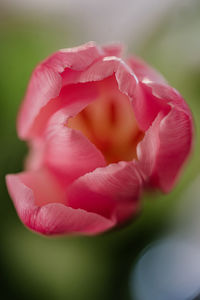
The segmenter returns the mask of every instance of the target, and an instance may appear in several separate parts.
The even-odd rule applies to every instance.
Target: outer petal
[[[92,63],[100,57],[104,55],[104,51],[92,42],[81,46],[69,49],[64,49],[57,52],[47,59],[36,68],[31,78],[27,92],[19,114],[18,121],[18,133],[21,138],[25,139],[29,137],[29,132],[33,124],[34,120],[39,113],[42,107],[43,107],[53,98],[58,97],[62,84],[62,78],[60,74],[64,71],[65,68],[69,68],[73,70],[82,70],[88,67]]]
[[[192,146],[192,132],[193,130],[190,117],[184,112],[177,109],[173,108],[169,114],[161,121],[160,128],[159,136],[160,140],[160,147],[158,155],[156,160],[156,164],[154,172],[152,177],[152,181],[156,186],[160,186],[165,192],[169,192],[172,189],[179,174],[180,170],[189,154]]]
[[[147,94],[148,97],[149,95],[149,93],[157,100],[168,103],[171,107],[174,106],[175,106],[181,110],[183,110],[192,120],[191,113],[187,104],[183,98],[181,96],[177,90],[165,84],[161,84],[156,82],[151,82],[144,84],[143,82],[142,87],[142,88]]]
[[[35,205],[35,191],[26,185],[24,182],[27,176],[30,176],[30,173],[24,173],[20,174],[12,175],[7,175],[6,182],[7,180],[7,185],[10,195],[12,198],[19,216],[22,221],[26,226],[35,231],[46,235],[71,234],[84,234],[91,235],[96,234],[102,232],[111,228],[115,225],[115,222],[107,219],[97,214],[87,212],[81,209],[75,209],[68,207],[63,204],[59,203],[51,203],[40,207]]]
[[[146,82],[155,82],[163,84],[167,84],[167,83],[163,76],[158,72],[147,64],[141,59],[135,56],[133,58],[133,56],[126,59],[127,64],[131,67],[131,68],[139,80],[139,81]]]
[[[147,132],[144,139],[138,146],[137,152],[140,166],[146,181],[149,181],[154,186],[160,188],[165,192],[169,192],[174,185],[183,164],[190,152],[192,144],[193,127],[190,116],[175,106],[163,119],[160,114],[155,120],[150,128]]]
[[[76,130],[67,127],[67,119],[66,112],[61,110],[56,113],[52,118],[49,123],[45,138],[44,161],[45,165],[56,173],[59,177],[65,183],[65,178],[72,180],[81,176],[88,172],[92,171],[98,167],[102,167],[106,165],[104,158],[101,152],[80,132]]]
[[[161,84],[154,82],[140,82],[139,87],[141,88],[137,88],[137,96],[133,101],[133,106],[136,119],[140,127],[143,131],[147,130],[159,113],[167,115],[171,109],[172,106],[184,111],[189,117],[191,120],[191,114],[187,105],[185,101],[175,89],[165,84]]]
[[[160,146],[159,132],[160,128],[160,123],[163,118],[163,114],[159,114],[154,121],[150,127],[146,132],[144,137],[142,141],[138,144],[137,149],[137,156],[139,161],[140,171],[142,172],[145,182],[147,182],[148,184],[149,178],[152,174],[154,170],[156,162],[156,160]]]
[[[133,103],[135,114],[140,124],[147,130],[144,138],[137,148],[137,153],[141,169],[146,182],[159,188],[166,192],[170,191],[174,185],[183,164],[191,150],[193,134],[193,127],[191,114],[186,103],[177,91],[165,84],[161,84],[153,82],[149,82],[140,84],[144,96],[134,102]]]
[[[138,211],[139,207],[139,203],[138,201],[142,185],[142,181],[137,169],[135,162],[121,162],[116,164],[111,164],[103,168],[99,168],[92,172],[84,175],[78,179],[69,187],[68,194],[68,202],[71,207],[76,208],[83,208],[88,211],[97,213],[108,218],[115,217],[120,222],[125,221]]]
[[[133,91],[137,82],[137,79],[135,75],[131,69],[122,59],[115,56],[107,56],[97,61],[92,64],[86,69],[80,72],[74,72],[74,76],[64,76],[63,74],[63,83],[66,84],[76,83],[83,82],[99,81],[114,74],[115,74],[117,81],[119,85],[119,88],[125,84],[128,89],[125,93],[133,93]],[[128,83],[127,81],[128,78]],[[121,89],[120,90],[123,92]]]
[[[45,144],[44,146],[44,141],[40,139],[35,139],[30,142],[29,143],[29,151],[24,164],[25,170],[31,171],[35,171],[39,170],[43,166],[44,150]]]
[[[102,47],[105,52],[106,56],[112,56],[121,57],[124,47],[121,43],[110,43],[112,44],[105,45]]]
[[[156,97],[152,94],[152,88],[144,84],[140,83],[138,89],[137,87],[137,92],[136,96],[133,101],[133,107],[135,115],[135,117],[141,129],[141,130],[146,131],[151,125],[154,120],[161,111],[163,114],[167,114],[170,110],[170,106],[168,105],[168,101],[162,98],[161,99]]]

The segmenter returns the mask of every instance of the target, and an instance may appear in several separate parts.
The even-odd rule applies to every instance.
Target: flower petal
[[[12,198],[19,216],[21,220],[26,226],[35,231],[47,235],[72,234],[84,234],[91,235],[99,233],[112,228],[115,224],[114,220],[109,220],[97,214],[87,212],[81,209],[75,209],[68,207],[61,203],[50,203],[40,207],[35,204],[35,189],[28,186],[23,182],[28,181],[30,184],[31,173],[25,173],[11,175],[7,175],[6,182],[7,180],[7,185],[10,195]],[[51,185],[48,186],[51,188]]]
[[[104,158],[102,154],[82,133],[77,130],[72,129],[67,126],[67,118],[65,110],[61,110],[54,114],[49,123],[47,132],[45,137],[44,164],[58,175],[63,182],[66,177],[67,181],[72,180],[79,177],[88,172],[92,171],[98,167],[102,167],[106,165]]]
[[[168,103],[171,106],[169,107],[175,106],[181,110],[182,110],[192,119],[191,113],[189,108],[186,102],[185,101],[176,89],[165,84],[161,84],[156,82],[148,82],[150,83],[143,84],[142,87],[147,93],[150,92],[155,99]]]
[[[184,112],[175,108],[173,108],[169,114],[161,121],[159,134],[160,144],[160,148],[156,159],[156,163],[152,179],[153,184],[160,187],[165,192],[169,192],[173,187],[180,172],[180,170],[187,158],[190,152],[192,145],[193,128],[190,117]]]
[[[142,183],[141,177],[138,172],[135,162],[120,162],[116,164],[111,164],[106,167],[97,169],[90,173],[86,174],[74,181],[74,183],[69,187],[67,195],[68,195],[68,204],[74,208],[83,208],[88,211],[100,214],[107,218],[115,217],[118,222],[122,222],[130,218],[134,214],[138,212],[139,206],[139,196],[141,191]]]
[[[153,122],[149,129],[147,130],[143,139],[137,146],[137,156],[139,161],[140,171],[142,173],[145,180],[148,184],[149,179],[148,179],[152,174],[155,167],[156,159],[159,150],[160,144],[159,133],[160,127],[160,123],[164,116],[160,113]]]
[[[160,114],[155,120],[150,128],[147,132],[142,142],[138,146],[137,152],[140,165],[140,167],[146,180],[150,182],[152,186],[160,188],[165,192],[169,192],[173,187],[180,172],[182,166],[189,154],[192,146],[193,126],[192,127],[191,117],[182,110],[174,106],[167,115],[162,118]]]
[[[118,85],[119,90],[128,97],[132,103],[136,119],[138,123],[139,128],[144,131],[147,130],[159,112],[160,110],[169,111],[170,108],[165,101],[156,98],[152,96],[152,89],[146,85],[144,85],[144,91],[143,86],[139,81],[137,77],[129,66],[123,61],[119,58],[114,56],[105,57],[95,62],[89,67],[85,70],[81,72],[74,71],[74,73],[70,72],[70,76],[68,75],[63,76],[63,84],[82,83],[100,81],[114,74]]]
[[[35,119],[31,131],[29,131],[29,138],[36,138],[41,137],[44,132],[48,122],[51,116],[57,111],[65,107],[68,116],[73,116],[75,115],[91,102],[98,97],[99,94],[98,89],[94,83],[87,82],[89,83],[81,83],[73,84],[62,87],[58,97],[50,100],[47,105],[44,106],[40,111],[39,115]]]
[[[140,83],[138,89],[137,87],[137,92],[136,96],[132,102],[135,115],[135,117],[141,130],[145,131],[150,127],[152,123],[160,112],[164,113],[162,114],[167,114],[170,110],[170,106],[165,98],[159,98],[155,97],[152,93],[152,88],[146,84],[142,83]]]
[[[112,44],[105,45],[102,47],[105,52],[106,56],[112,56],[121,57],[124,47],[122,44],[118,43],[110,43]]]
[[[116,78],[121,87],[122,86],[126,83],[126,85],[128,88],[127,94],[129,90],[132,91],[135,86],[136,82],[137,84],[137,79],[131,69],[122,59],[115,56],[108,56],[101,59],[100,59],[92,64],[86,69],[82,71],[78,71],[78,72],[75,71],[73,76],[65,76],[63,72],[63,83],[64,85],[74,83],[97,81],[99,81],[112,75],[115,73]],[[127,77],[131,79],[129,81],[127,85],[126,81]]]
[[[128,97],[132,103],[138,125],[141,130],[146,130],[156,116],[155,113],[152,118],[147,116],[153,114],[154,112],[153,104],[152,107],[152,113],[151,112],[145,96],[144,96],[140,85],[138,80],[136,76],[128,65],[123,61],[119,58],[114,56],[109,57],[105,57],[92,64],[92,65],[85,70],[81,72],[71,72],[69,76],[63,76],[63,83],[66,85],[74,83],[84,83],[89,82],[100,81],[108,77],[111,77],[114,73],[118,86],[119,90]],[[143,113],[143,105],[145,106]],[[156,113],[159,113],[157,108]]]
[[[29,132],[37,115],[38,115],[42,107],[43,107],[52,99],[58,96],[61,89],[62,83],[62,78],[60,74],[67,68],[74,70],[82,70],[88,67],[92,63],[104,54],[103,50],[96,45],[96,44],[92,42],[81,46],[69,49],[64,49],[57,52],[51,56],[39,65],[35,70],[32,75],[26,95],[19,114],[18,121],[18,132],[19,136],[23,139],[27,139],[29,136]]]
[[[133,58],[133,56],[126,59],[126,62],[131,68],[139,80],[140,81],[147,83],[148,82],[155,82],[164,84],[168,84],[167,83],[163,76],[157,71],[144,62],[143,60],[135,56]]]

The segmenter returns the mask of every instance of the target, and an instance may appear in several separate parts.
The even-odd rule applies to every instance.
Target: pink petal
[[[51,203],[66,203],[66,198],[65,200],[66,194],[65,189],[63,189],[59,182],[56,179],[47,169],[43,168],[39,170],[23,172],[16,175],[23,183],[25,185],[28,187],[32,190],[33,190],[34,196],[34,205],[41,207],[42,206]]]
[[[101,167],[106,165],[104,158],[101,152],[80,132],[76,130],[67,127],[67,118],[65,110],[60,110],[55,114],[50,121],[46,135],[45,147],[44,152],[44,164],[53,171],[54,171],[59,178],[63,181],[63,179],[67,178],[67,181],[72,180],[79,177],[88,172],[92,171],[98,167]]]
[[[111,56],[113,57],[105,57],[92,64],[85,70],[81,72],[74,71],[73,73],[63,75],[63,83],[66,84],[78,83],[79,82],[84,83],[89,82],[100,81],[114,74],[118,85],[119,90],[124,94],[127,95],[132,103],[136,119],[138,123],[139,128],[144,131],[147,130],[157,115],[160,111],[164,111],[166,114],[170,109],[170,108],[166,101],[157,98],[152,95],[152,88],[144,84],[140,83],[137,77],[126,63],[119,58]]]
[[[139,81],[148,82],[155,82],[163,84],[167,84],[167,83],[163,76],[157,71],[144,62],[143,60],[139,58],[134,56],[133,58],[133,56],[126,59],[126,62],[131,68],[139,80]]]
[[[183,164],[191,150],[193,131],[192,117],[187,105],[183,99],[177,91],[169,86],[152,82],[146,83],[147,84],[142,83],[143,92],[145,96],[142,100],[142,105],[137,107],[137,102],[134,104],[139,116],[145,118],[147,123],[143,125],[148,126],[153,121],[152,125],[147,131],[143,140],[138,146],[137,152],[141,170],[146,181],[166,192],[170,191],[174,185]],[[144,110],[142,112],[141,108],[142,106]]]
[[[173,108],[169,114],[161,121],[160,128],[159,136],[160,140],[160,147],[158,155],[156,160],[156,164],[154,172],[152,177],[152,181],[156,186],[160,186],[163,191],[168,192],[172,189],[180,172],[180,170],[189,154],[191,150],[192,144],[193,129],[190,117],[182,111],[175,108]]]
[[[164,113],[162,114],[167,114],[170,110],[170,106],[168,103],[167,99],[163,98],[158,98],[153,95],[151,87],[146,84],[140,83],[139,86],[140,86],[137,90],[137,94],[133,102],[133,110],[134,108],[135,117],[139,125],[141,130],[145,131],[150,127],[152,123],[160,112]]]
[[[189,108],[186,102],[185,101],[176,89],[165,84],[161,84],[156,82],[150,82],[142,85],[143,89],[147,91],[147,90],[151,93],[153,97],[159,100],[167,103],[171,106],[175,106],[181,110],[184,110],[184,112],[189,115],[191,120],[192,118],[191,113]]]
[[[25,160],[24,166],[25,170],[30,171],[36,171],[42,168],[43,164],[44,150],[44,144],[43,140],[39,139],[35,139],[28,143],[29,147],[29,151],[27,156]]]
[[[9,192],[12,198],[19,216],[21,220],[26,226],[35,231],[46,235],[77,234],[84,234],[91,235],[96,234],[102,232],[111,228],[115,225],[115,222],[107,219],[97,214],[87,212],[81,209],[75,209],[68,207],[61,203],[50,203],[45,205],[41,207],[35,204],[35,190],[25,184],[25,181],[28,181],[30,185],[31,173],[20,173],[22,174],[11,175],[7,175],[6,179]],[[48,186],[51,188],[51,185]]]
[[[130,92],[132,94],[134,88],[137,82],[137,78],[136,77],[129,66],[125,64],[125,62],[120,58],[113,56],[109,56],[101,59],[97,61],[92,64],[86,69],[80,72],[75,71],[74,73],[73,71],[73,76],[66,76],[66,73],[63,73],[63,83],[64,85],[74,83],[97,81],[103,80],[103,79],[113,75],[114,73],[115,75],[117,80],[120,86],[126,83],[127,88],[128,86],[128,90],[126,94]],[[127,84],[126,80],[128,77],[128,82]]]
[[[107,57],[108,56],[113,56],[120,57],[122,55],[123,49],[124,48],[122,44],[118,43],[114,43],[106,45],[105,45],[102,47]]]
[[[29,132],[37,115],[38,115],[41,109],[53,98],[57,97],[61,89],[62,83],[62,78],[60,74],[67,68],[74,70],[83,70],[100,57],[104,54],[103,50],[91,42],[91,43],[86,44],[79,47],[68,49],[64,49],[57,52],[51,56],[38,66],[35,70],[31,78],[27,92],[19,114],[18,121],[18,133],[21,138],[25,139],[29,137]]]
[[[155,71],[146,65],[142,66],[142,62],[140,62],[140,70],[137,69],[135,74],[130,67],[123,61],[119,58],[115,57],[105,57],[92,64],[85,70],[81,72],[74,71],[74,73],[70,72],[70,76],[63,76],[63,83],[68,84],[81,82],[83,83],[96,81],[100,81],[107,77],[111,76],[115,74],[119,89],[123,94],[127,95],[132,103],[136,119],[141,130],[146,131],[155,119],[159,112],[166,114],[170,111],[170,106],[171,102],[179,106],[179,105],[186,110],[188,110],[187,106],[176,90],[165,84],[165,80]],[[142,71],[147,71],[147,74],[151,80],[147,79],[142,81]],[[159,83],[151,81],[156,79]]]
[[[37,138],[42,136],[45,130],[47,124],[51,116],[57,111],[65,107],[68,116],[73,116],[78,113],[91,102],[95,100],[99,96],[98,90],[95,84],[89,82],[84,84],[82,83],[73,84],[62,87],[58,97],[50,100],[47,105],[44,106],[40,111],[39,115],[35,119],[31,131],[29,131],[29,138],[31,137]]]
[[[160,188],[165,192],[169,192],[173,187],[177,179],[183,164],[191,150],[192,144],[193,128],[190,116],[175,106],[162,120],[161,115],[156,118],[149,130],[147,132],[142,142],[138,146],[138,157],[141,169],[145,178],[150,181],[151,185]]]
[[[120,223],[128,219],[138,211],[139,205],[139,196],[141,191],[142,181],[137,169],[135,162],[121,162],[116,164],[111,164],[106,167],[97,169],[79,178],[69,187],[68,194],[68,204],[74,208],[83,208],[89,212],[97,213],[107,218],[115,217]]]
[[[70,76],[63,73],[63,84],[82,83],[90,82],[101,81],[106,78],[111,76],[114,74],[120,91],[127,96],[128,96],[133,105],[135,116],[137,120],[139,128],[143,130],[146,130],[153,120],[158,112],[157,105],[155,110],[152,104],[152,110],[148,104],[146,98],[143,94],[141,87],[137,78],[128,65],[123,61],[119,58],[111,56],[112,57],[105,57],[94,63],[89,67],[85,70],[81,72],[70,72]],[[147,115],[154,113],[153,117]],[[143,113],[143,105],[146,106]],[[165,109],[165,104],[163,104],[163,105]]]
[[[159,133],[160,127],[160,123],[163,119],[163,115],[160,113],[153,122],[149,129],[147,130],[143,139],[138,145],[137,148],[137,155],[139,162],[140,170],[142,173],[145,180],[145,182],[149,182],[149,178],[152,174],[155,167],[156,160],[158,153],[160,145]]]

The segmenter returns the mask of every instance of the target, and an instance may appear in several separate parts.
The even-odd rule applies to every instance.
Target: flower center
[[[120,161],[130,161],[135,158],[137,158],[136,151],[136,147],[139,142],[143,138],[144,134],[138,127],[134,115],[133,109],[128,97],[119,91],[116,81],[113,77],[111,77],[104,80],[103,83],[99,83],[100,89],[100,93],[99,98],[94,101],[74,117],[68,120],[68,127],[81,131],[102,153],[107,163],[108,164]]]

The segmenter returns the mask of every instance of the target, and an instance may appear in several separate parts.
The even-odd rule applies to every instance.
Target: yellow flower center
[[[137,158],[136,151],[136,145],[143,139],[144,134],[138,127],[134,115],[132,105],[128,97],[119,91],[115,78],[112,76],[98,83],[100,92],[99,97],[74,117],[68,120],[68,127],[81,131],[102,153],[107,163],[108,164],[120,161],[130,161],[135,158]]]

